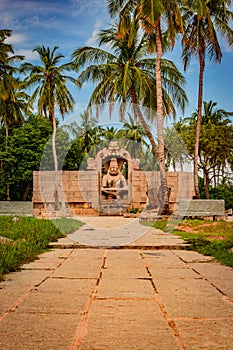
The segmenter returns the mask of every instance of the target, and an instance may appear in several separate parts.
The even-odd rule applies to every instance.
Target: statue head
[[[112,158],[110,161],[109,170],[110,175],[117,175],[119,174],[119,170],[118,163],[116,158]]]

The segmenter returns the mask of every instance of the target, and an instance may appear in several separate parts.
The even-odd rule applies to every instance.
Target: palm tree
[[[5,126],[6,140],[6,150],[8,146],[9,126],[17,123],[18,122],[23,122],[24,118],[23,115],[26,109],[27,94],[22,90],[22,84],[19,79],[15,78],[14,75],[18,70],[14,63],[22,60],[25,56],[15,55],[14,54],[13,46],[4,42],[9,36],[10,38],[12,32],[9,30],[0,30],[0,123]],[[8,201],[10,198],[9,181],[7,179],[6,184],[6,195]],[[1,163],[1,167],[3,166]]]
[[[119,136],[120,129],[116,128],[113,126],[107,126],[107,127],[103,129],[104,140],[105,139],[107,141],[113,140],[115,139],[120,138],[120,134]]]
[[[186,70],[191,61],[192,56],[197,56],[199,61],[199,77],[198,100],[198,115],[197,119],[194,156],[194,188],[196,197],[200,199],[200,194],[198,184],[198,164],[199,144],[201,127],[203,96],[203,85],[205,65],[205,57],[209,56],[210,61],[221,63],[222,53],[218,39],[218,32],[222,35],[231,47],[233,44],[233,32],[228,23],[233,20],[233,13],[226,7],[231,5],[232,1],[228,0],[214,0],[210,1],[202,0],[187,0],[187,8],[184,13],[185,23],[185,28],[182,40],[183,50],[182,54],[184,65],[184,69]]]
[[[212,173],[216,183],[216,169],[218,174],[222,168],[226,168],[226,164],[229,163],[231,155],[231,143],[232,135],[229,136],[230,131],[229,124],[231,123],[229,117],[233,115],[233,112],[229,112],[222,109],[216,109],[217,103],[212,101],[208,102],[204,101],[201,122],[201,128],[199,144],[198,161],[198,169],[203,169],[204,185],[207,200],[210,198],[209,191],[210,177],[210,173]],[[194,112],[189,120],[191,125],[192,125],[196,128],[198,117],[198,111]],[[226,144],[223,144],[223,139],[227,139]]]
[[[12,31],[10,30],[0,30],[0,71],[1,73],[2,63],[4,62],[8,59],[9,55],[14,53],[12,46],[13,45],[7,44],[4,42],[7,38],[11,36]]]
[[[28,107],[27,101],[29,97],[26,93],[22,88],[22,82],[18,79],[17,79],[12,76],[8,76],[8,88],[3,95],[1,93],[0,104],[0,122],[5,125],[6,137],[6,146],[9,135],[9,126],[18,123],[23,123],[25,114]]]
[[[145,140],[147,135],[145,131],[140,122],[136,120],[129,114],[129,120],[125,120],[122,129],[120,129],[118,134],[124,143],[124,148],[125,146],[133,158],[140,158],[143,153],[143,145],[148,151],[149,147],[149,146]]]
[[[128,24],[132,13],[134,10],[138,19],[139,17],[143,30],[150,35],[150,39],[148,47],[149,53],[156,52],[155,78],[156,84],[156,104],[158,151],[158,160],[160,165],[161,183],[161,195],[163,199],[164,207],[164,211],[168,210],[168,194],[166,174],[165,164],[164,141],[164,136],[163,132],[164,124],[164,104],[162,82],[162,58],[164,49],[163,38],[164,32],[170,43],[171,47],[173,47],[175,42],[175,37],[178,32],[183,32],[183,23],[180,8],[182,1],[172,0],[119,0],[107,0],[109,12],[111,16],[120,15],[119,36],[123,38],[128,29]],[[163,33],[162,27],[166,28]]]
[[[57,162],[56,146],[55,142],[57,126],[55,112],[57,108],[62,116],[73,109],[74,100],[66,85],[67,81],[77,84],[77,80],[70,76],[63,73],[69,70],[73,67],[68,63],[59,65],[60,61],[64,56],[62,54],[56,53],[57,47],[55,46],[51,51],[49,47],[40,46],[42,47],[37,47],[33,50],[39,54],[41,65],[35,65],[28,63],[23,64],[21,68],[22,72],[27,72],[31,73],[25,78],[25,86],[28,87],[36,85],[36,87],[30,98],[30,103],[33,104],[37,99],[38,114],[49,118],[53,126],[52,143],[52,150],[55,174],[55,190],[54,194],[55,198],[55,210],[59,210],[58,186],[57,182],[58,160]]]
[[[22,89],[22,84],[19,79],[14,77],[14,73],[18,72],[19,69],[13,64],[24,59],[24,56],[18,55],[14,55],[14,51],[12,45],[4,43],[4,41],[11,36],[12,30],[0,30],[0,103],[1,107],[0,118],[0,122],[5,125],[6,133],[6,144],[7,142],[9,125],[19,120],[23,121],[22,111],[25,107],[25,100],[27,96]]]
[[[107,44],[111,46],[111,52],[98,48],[86,47],[75,50],[72,56],[76,68],[79,69],[89,62],[91,64],[82,71],[78,78],[81,85],[90,79],[98,84],[92,94],[89,105],[104,103],[108,101],[112,107],[115,101],[120,101],[122,106],[122,116],[124,113],[124,106],[128,101],[132,104],[135,116],[141,123],[146,132],[155,154],[161,159],[159,152],[150,128],[142,114],[141,106],[156,110],[158,101],[155,89],[157,82],[154,74],[156,65],[155,60],[147,56],[148,38],[147,34],[141,35],[139,28],[139,21],[136,19],[131,19],[128,32],[121,38],[117,37],[118,24],[109,29],[101,31],[99,35],[99,44]],[[179,103],[182,109],[187,99],[184,91],[181,86],[185,82],[183,77],[172,62],[167,60],[162,60],[161,66],[162,88],[163,92],[162,97],[162,102],[163,116],[175,111],[174,103]]]

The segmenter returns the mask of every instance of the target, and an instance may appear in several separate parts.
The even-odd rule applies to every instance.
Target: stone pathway
[[[0,283],[0,350],[38,349],[49,350],[77,349],[84,350],[184,350],[200,349],[209,350],[223,349],[231,350],[233,342],[233,270],[216,263],[210,258],[191,251],[184,250],[184,242],[176,236],[157,230],[147,228],[143,235],[141,226],[137,220],[118,218],[98,218],[85,218],[87,224],[82,229],[89,227],[96,238],[94,242],[98,241],[98,234],[101,234],[101,246],[80,245],[77,239],[83,235],[77,232],[53,245],[52,250],[41,255],[39,259],[29,264],[25,264],[20,272],[8,274],[5,281]],[[133,237],[135,229],[139,233],[136,240],[123,245],[116,239],[117,246],[112,248],[109,243],[113,237],[125,236],[128,231],[128,238]],[[110,229],[112,224],[114,234]]]

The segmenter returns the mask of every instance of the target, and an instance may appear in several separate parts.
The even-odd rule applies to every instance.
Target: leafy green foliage
[[[32,187],[33,170],[40,170],[41,157],[44,151],[44,148],[52,131],[51,123],[46,118],[39,118],[36,116],[30,116],[26,122],[22,126],[12,129],[11,134],[8,139],[8,146],[6,150],[2,144],[0,156],[3,164],[2,170],[0,174],[0,178],[3,186],[6,179],[11,186],[11,200],[25,200],[30,199],[29,191]],[[5,200],[5,190],[0,191],[1,200]]]
[[[59,237],[63,237],[64,234],[79,228],[83,224],[77,220],[61,218],[55,221],[28,217],[22,217],[18,218],[18,221],[12,221],[12,217],[8,216],[9,217],[0,217],[0,228],[1,236],[9,239],[8,243],[0,244],[0,280],[3,275],[11,271],[15,271],[23,264],[32,261],[42,252],[48,249],[48,244],[53,241],[56,241]]]

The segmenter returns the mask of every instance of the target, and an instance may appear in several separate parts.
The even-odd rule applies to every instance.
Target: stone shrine
[[[54,171],[35,171],[33,175],[33,201],[34,215],[45,217],[83,215],[122,215],[128,212],[132,209],[142,210],[146,208],[159,208],[159,203],[160,175],[159,171],[142,171],[140,168],[140,160],[131,158],[130,154],[127,150],[120,148],[116,141],[111,141],[108,147],[101,150],[97,153],[96,158],[89,158],[87,161],[87,169],[76,171],[58,171],[55,175]],[[176,211],[178,206],[179,199],[192,199],[193,195],[193,178],[192,173],[186,172],[167,172],[167,178],[169,193],[169,204],[172,211]],[[59,191],[60,211],[54,211],[54,184],[56,174]]]

